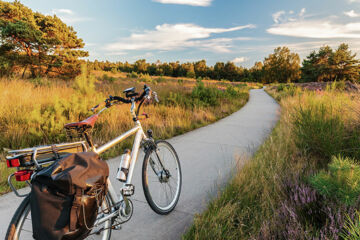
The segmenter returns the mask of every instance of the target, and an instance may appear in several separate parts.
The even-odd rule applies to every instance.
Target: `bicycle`
[[[148,86],[144,85],[144,92],[140,95],[135,92],[135,88],[129,88],[124,91],[126,98],[115,96],[110,96],[105,100],[103,108],[95,114],[95,110],[99,108],[100,104],[92,108],[94,115],[80,122],[72,123],[65,125],[66,131],[76,130],[79,135],[85,138],[86,141],[53,145],[10,151],[13,156],[7,157],[8,167],[18,167],[18,175],[15,173],[9,176],[8,182],[16,195],[25,198],[16,211],[9,225],[5,239],[32,239],[32,228],[28,226],[31,224],[30,213],[29,195],[20,195],[11,182],[11,178],[15,175],[17,180],[24,181],[26,180],[29,185],[30,175],[55,161],[53,157],[47,158],[40,160],[36,157],[45,154],[53,153],[54,148],[57,149],[57,154],[65,152],[79,151],[79,147],[83,151],[93,151],[100,154],[111,148],[125,139],[135,134],[130,160],[130,166],[128,170],[127,177],[121,186],[119,196],[108,178],[108,192],[103,203],[101,205],[98,216],[90,234],[86,239],[96,239],[109,240],[113,229],[118,230],[122,224],[130,220],[133,212],[133,205],[130,198],[134,193],[134,187],[131,182],[134,169],[137,159],[139,150],[142,148],[145,154],[142,169],[142,184],[145,197],[152,210],[158,214],[165,215],[173,211],[176,206],[180,196],[182,182],[182,178],[180,162],[177,153],[171,144],[164,140],[154,141],[151,130],[144,132],[140,122],[139,113],[141,107],[145,101],[149,101],[153,98],[158,102],[157,96],[156,92],[152,92]],[[90,133],[98,117],[102,112],[119,103],[131,104],[130,113],[136,126],[112,140],[97,148],[93,143]],[[157,189],[159,194],[154,194]],[[140,104],[136,109],[136,103]],[[158,184],[153,187],[153,183]]]

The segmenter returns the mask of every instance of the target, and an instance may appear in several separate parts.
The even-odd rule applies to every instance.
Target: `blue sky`
[[[195,61],[204,59],[211,65],[219,61],[233,61],[238,65],[250,67],[257,61],[261,61],[278,46],[287,46],[292,50],[298,52],[302,58],[309,54],[311,50],[317,49],[326,44],[335,47],[343,42],[348,43],[354,52],[360,52],[360,0],[305,0],[301,1],[289,0],[152,0],[64,0],[60,1],[38,0],[22,0],[21,2],[36,11],[46,14],[55,14],[68,24],[72,25],[86,44],[86,48],[89,52],[91,60],[127,61],[131,62],[143,58],[150,62],[161,61]]]

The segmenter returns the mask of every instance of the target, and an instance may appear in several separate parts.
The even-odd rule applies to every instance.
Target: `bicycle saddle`
[[[98,114],[96,114],[82,121],[78,122],[69,123],[64,126],[64,127],[69,129],[72,128],[76,128],[80,127],[91,128],[93,127],[95,123],[98,118]]]
[[[134,93],[135,91],[135,87],[131,87],[133,88],[128,88],[123,91],[123,93]]]
[[[133,97],[138,96],[138,93],[135,92],[135,87],[130,88],[126,89],[122,92],[125,93],[126,97],[129,98]]]

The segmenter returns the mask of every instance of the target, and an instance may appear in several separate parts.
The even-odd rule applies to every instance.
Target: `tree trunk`
[[[24,78],[26,70],[27,70],[28,64],[26,64],[22,75],[22,78]]]

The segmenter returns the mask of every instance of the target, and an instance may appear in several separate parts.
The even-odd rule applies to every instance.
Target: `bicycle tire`
[[[162,140],[160,140],[155,143],[157,147],[157,148],[162,145],[166,146],[173,154],[175,158],[178,169],[178,177],[179,179],[178,188],[173,200],[170,205],[164,208],[159,207],[154,201],[149,188],[148,182],[147,169],[150,157],[153,152],[153,151],[149,150],[146,152],[143,163],[142,174],[142,182],[144,194],[147,201],[152,210],[158,214],[162,215],[166,215],[173,211],[177,204],[179,200],[181,191],[182,183],[182,176],[180,162],[177,154],[175,150],[171,144],[166,141]]]
[[[8,228],[6,233],[5,240],[21,240],[21,238],[18,238],[17,229],[23,226],[22,218],[25,214],[28,215],[30,210],[30,193],[29,195],[25,197],[25,198],[17,209],[11,220]],[[110,228],[104,231],[109,231],[108,237],[101,240],[110,240],[111,238],[111,227]],[[21,230],[19,233],[21,234]],[[112,222],[110,222],[110,227],[111,223]],[[107,221],[112,221],[110,220],[109,220]],[[87,239],[89,238],[84,238]]]

